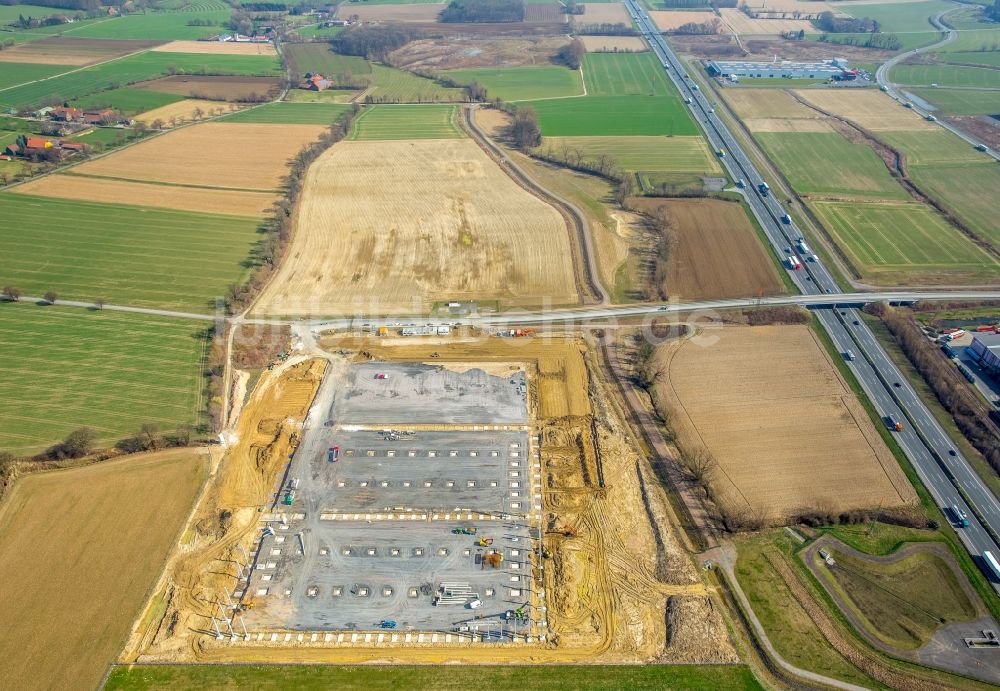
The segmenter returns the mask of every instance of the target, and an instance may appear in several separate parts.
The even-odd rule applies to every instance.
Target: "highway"
[[[1000,547],[992,535],[1000,535],[1000,504],[959,451],[954,449],[947,435],[884,351],[854,308],[815,307],[819,320],[840,352],[851,350],[860,356],[847,363],[879,414],[885,419],[890,415],[904,423],[904,430],[893,433],[939,507],[956,506],[969,515],[970,526],[956,530],[963,543],[982,568],[981,554],[987,550],[1000,555]],[[746,181],[746,200],[767,235],[776,254],[783,259],[791,252],[801,260],[802,270],[788,270],[791,278],[804,294],[832,296],[841,292],[828,270],[808,252],[800,252],[795,242],[800,235],[794,224],[781,220],[786,211],[775,197],[758,189],[763,179],[697,85],[687,75],[686,67],[672,51],[653,22],[636,0],[624,0],[640,31],[660,60],[667,74],[680,91],[713,148],[726,152],[720,159],[734,179]],[[1000,590],[997,577],[984,568],[995,589]]]

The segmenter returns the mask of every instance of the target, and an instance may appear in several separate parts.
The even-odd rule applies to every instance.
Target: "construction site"
[[[489,645],[493,662],[737,662],[719,600],[702,580],[673,526],[677,520],[652,469],[629,430],[590,345],[574,337],[512,337],[456,333],[426,337],[388,338],[366,332],[329,334],[297,344],[296,354],[264,373],[247,394],[239,393],[225,439],[228,446],[121,660],[125,661],[366,662],[388,659],[421,663],[476,662],[483,645]]]

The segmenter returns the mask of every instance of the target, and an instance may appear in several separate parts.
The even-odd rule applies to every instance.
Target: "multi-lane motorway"
[[[847,306],[815,309],[819,319],[840,352],[851,350],[861,356],[847,363],[880,415],[905,422],[903,430],[894,434],[932,496],[941,508],[955,506],[969,515],[970,526],[958,529],[960,538],[978,562],[984,550],[1000,555],[1000,548],[992,535],[1000,534],[1000,504],[959,451],[954,449],[948,437],[890,359],[855,310]],[[640,31],[660,60],[666,72],[690,106],[691,112],[713,147],[727,153],[720,159],[734,179],[746,181],[746,200],[763,228],[776,254],[784,259],[787,248],[800,257],[803,269],[790,272],[792,279],[803,293],[818,295],[840,294],[841,290],[821,261],[797,253],[796,241],[799,233],[794,224],[781,221],[786,211],[773,195],[762,193],[758,187],[764,180],[728,128],[720,119],[704,94],[687,74],[687,68],[672,51],[649,16],[636,0],[626,0],[626,5]],[[999,591],[998,579],[984,569]]]

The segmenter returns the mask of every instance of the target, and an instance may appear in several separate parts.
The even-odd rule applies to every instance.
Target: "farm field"
[[[992,115],[1000,113],[1000,106],[998,106],[996,92],[980,91],[965,89],[908,88],[907,91],[932,104],[942,111],[945,115]]]
[[[839,8],[845,13],[855,17],[867,17],[878,21],[882,31],[887,33],[900,32],[919,32],[933,30],[933,25],[928,21],[930,17],[942,11],[954,8],[954,4],[941,0],[930,0],[921,2],[899,3],[867,4],[852,6],[844,6]]]
[[[103,91],[76,99],[71,102],[72,106],[83,109],[113,108],[128,116],[160,108],[183,100],[183,97],[173,94],[163,93],[142,89],[125,87],[117,89]]]
[[[900,33],[893,34],[899,39],[900,44],[899,51],[906,51],[935,43],[941,39],[941,32],[932,31],[929,24],[928,31]],[[830,41],[830,35],[826,35],[830,44],[853,45],[863,45],[870,36],[864,33],[838,33]],[[825,34],[815,33],[806,35],[806,40],[817,41]]]
[[[858,272],[867,280],[881,284],[920,283],[928,284],[961,281],[965,284],[996,281],[1000,271],[1000,264],[953,227],[930,207],[916,203],[885,204],[853,202],[813,202],[810,206],[847,255]]]
[[[228,190],[147,183],[119,180],[110,180],[65,174],[55,174],[32,180],[13,189],[11,193],[114,204],[135,200],[142,200],[144,206],[159,208],[243,217],[248,220],[262,218],[271,208],[277,197],[274,193]]]
[[[901,64],[892,69],[891,78],[900,85],[925,86],[937,84],[943,87],[963,87],[1000,89],[1000,70],[983,67],[963,67],[952,65],[919,65]]]
[[[908,173],[919,187],[930,194],[947,209],[956,215],[976,233],[987,240],[996,248],[1000,247],[1000,226],[997,222],[996,192],[1000,187],[1000,167],[996,162],[975,164],[913,166]]]
[[[371,73],[371,64],[362,57],[340,55],[332,51],[329,43],[297,43],[284,46],[286,57],[293,72],[303,76],[308,72],[318,72],[328,77],[348,74],[357,76]]]
[[[539,296],[549,296],[555,305],[578,303],[568,231],[560,213],[519,187],[472,140],[463,140],[345,141],[327,150],[308,171],[290,256],[254,305],[254,313],[276,315],[353,313],[362,304],[379,314],[421,311],[442,300],[496,300],[505,305],[537,304]]]
[[[750,123],[756,120],[819,120],[824,116],[798,101],[788,92],[783,90],[747,88],[727,88],[720,91],[725,100],[742,121]]]
[[[648,45],[640,38],[636,36],[578,36],[577,38],[581,41],[588,52],[644,52],[649,50]]]
[[[639,691],[656,691],[667,688],[681,688],[691,691],[756,691],[762,688],[747,667],[740,665],[705,666],[689,665],[663,665],[587,666],[585,671],[575,666],[552,665],[456,666],[443,667],[430,665],[329,666],[305,665],[241,666],[223,665],[166,665],[158,666],[115,667],[105,687],[106,691],[148,691],[166,688],[177,689],[210,688],[231,691],[252,685],[258,691],[277,691],[293,687],[305,691],[319,691],[333,687],[345,691],[388,691],[399,688],[433,688],[443,691],[458,691],[477,685],[484,676],[503,685],[524,684],[553,691],[598,691],[618,686]]]
[[[613,158],[619,168],[631,171],[656,172],[688,172],[721,175],[722,171],[713,152],[709,150],[706,141],[700,137],[663,137],[636,136],[632,137],[548,137],[543,141],[542,150],[557,153],[564,150],[580,152],[586,160],[594,161],[605,155]]]
[[[73,168],[74,174],[110,178],[218,188],[263,191],[277,190],[285,174],[288,160],[304,146],[317,139],[324,128],[317,125],[246,124],[222,122],[210,122],[177,130],[141,143],[109,156],[87,162]],[[251,142],[268,142],[268,146],[247,146]]]
[[[0,101],[5,100],[10,89],[26,82],[43,79],[59,74],[73,68],[69,66],[62,66],[47,64],[3,63],[3,67],[0,71]]]
[[[631,18],[622,2],[604,2],[600,3],[583,3],[584,14],[573,18],[579,23],[588,24],[616,24],[621,23],[627,26],[631,26]]]
[[[538,67],[503,68],[480,68],[444,71],[442,75],[462,84],[477,82],[487,89],[488,98],[500,98],[505,101],[516,101],[543,98],[573,96],[583,94],[583,84],[579,71],[557,66],[540,66]]]
[[[126,15],[104,21],[96,22],[83,27],[72,29],[72,36],[106,39],[134,39],[163,41],[176,40],[195,40],[219,33],[219,27],[224,25],[230,18],[230,9],[203,11],[156,13]],[[196,26],[189,23],[194,20],[200,20],[211,23],[204,26]]]
[[[0,644],[0,675],[13,687],[27,691],[61,688],[96,688],[121,647],[182,526],[208,468],[200,450],[174,450],[19,478],[0,509],[0,577],[9,589],[16,585],[17,596],[0,599],[0,619],[18,624],[18,636],[4,636]],[[66,609],[71,602],[72,617]]]
[[[971,30],[965,30],[958,33],[956,39],[950,43],[942,47],[939,53],[964,52],[990,50],[994,51],[1000,48],[1000,27]],[[951,56],[944,55],[943,59],[951,59]]]
[[[6,22],[18,20],[19,15],[31,16],[39,18],[64,13],[64,9],[47,7],[32,5],[13,4],[9,5],[0,5],[0,21]]]
[[[378,105],[366,107],[364,111],[354,119],[348,138],[352,140],[396,140],[419,139],[442,139],[459,138],[463,136],[456,123],[457,107],[452,105]]]
[[[224,121],[230,123],[299,124],[330,125],[346,112],[351,109],[352,105],[329,103],[288,103],[283,102],[268,104],[242,111],[226,117]]]
[[[709,21],[715,17],[714,13],[706,9],[705,11],[689,10],[655,10],[648,13],[650,17],[659,29],[664,32],[673,30],[685,24],[692,23],[703,23]],[[726,33],[730,33],[723,24],[723,29]]]
[[[884,163],[869,145],[851,142],[837,132],[798,132],[780,133],[756,132],[755,136],[767,153],[779,166],[797,193],[804,195],[839,195],[899,200],[909,200],[909,194],[890,174]]]
[[[657,135],[698,136],[699,132],[679,98],[670,96],[589,96],[585,97],[529,101],[524,103],[536,111],[543,136],[602,136]]]
[[[171,128],[178,125],[221,115],[229,111],[233,106],[224,102],[196,99],[181,99],[164,106],[147,111],[135,117],[135,120],[149,126],[158,120],[162,122],[165,128]]]
[[[278,64],[275,58],[248,56],[208,56],[195,54],[146,52],[65,74],[38,82],[0,91],[0,106],[25,107],[47,100],[69,100],[104,90],[155,78],[175,69],[180,72],[198,72],[211,74],[254,75],[278,75]]]
[[[228,101],[256,101],[269,100],[277,95],[280,89],[280,82],[279,78],[258,77],[178,75],[133,84],[133,88],[143,89],[189,97]]]
[[[996,68],[1000,66],[1000,51],[985,52],[974,51],[970,52],[942,52],[936,54],[937,59],[953,64],[979,65]]]
[[[667,295],[685,300],[705,300],[728,297],[777,295],[786,292],[770,257],[762,246],[741,204],[722,200],[637,198],[633,202],[641,211],[652,212],[663,205],[673,222],[676,241],[671,251],[666,282]]]
[[[106,444],[136,433],[144,423],[157,423],[165,431],[200,422],[203,381],[200,364],[206,347],[205,323],[118,312],[83,310],[79,308],[8,303],[0,304],[0,352],[3,356],[0,366],[0,381],[6,394],[0,402],[0,451],[27,454],[41,451],[82,426],[92,427]]]
[[[419,22],[423,23],[436,22],[439,14],[445,8],[446,4],[422,3],[387,4],[372,5],[356,3],[342,5],[338,10],[336,16],[341,19],[357,16],[361,22]]]
[[[131,41],[127,40],[109,41],[90,39],[80,39],[63,36],[54,36],[26,43],[22,43],[0,51],[0,62],[47,64],[69,66],[81,66],[143,50],[155,46],[155,41]]]
[[[272,43],[246,43],[211,41],[177,40],[160,45],[152,49],[155,52],[188,53],[199,53],[211,55],[242,55],[277,56],[276,49]]]
[[[608,53],[586,54],[583,63],[583,70],[589,96],[619,96],[634,95],[661,96],[676,95],[674,88],[668,83],[667,78],[655,55],[651,52],[644,53]]]
[[[869,89],[808,89],[795,91],[795,94],[807,102],[823,111],[851,121],[863,128],[873,132],[888,131],[936,131],[940,128],[933,123],[926,121],[914,111],[907,109],[880,91]]]
[[[377,103],[402,103],[457,102],[466,100],[464,89],[443,87],[433,81],[405,71],[373,63],[371,87],[364,94]]]
[[[881,132],[878,138],[905,155],[907,167],[943,164],[989,164],[993,161],[987,154],[979,152],[952,133],[940,128],[936,131],[922,132]]]
[[[1,281],[17,286],[28,295],[41,295],[52,289],[66,299],[89,300],[104,299],[109,303],[208,312],[217,297],[225,296],[228,285],[243,279],[247,270],[243,266],[258,239],[256,219],[110,204],[32,196],[7,192],[0,194],[0,214],[8,226],[20,232],[0,234],[0,253],[4,258]],[[36,251],[44,245],[45,253]]]
[[[856,398],[845,385],[813,331],[807,326],[769,326],[765,327],[731,327],[710,332],[714,345],[701,348],[696,338],[660,346],[660,356],[669,370],[656,389],[676,409],[676,427],[682,440],[691,450],[706,448],[714,457],[719,467],[710,480],[721,503],[732,511],[749,510],[763,519],[779,519],[823,505],[837,511],[861,507],[905,505],[916,501],[916,494]],[[779,444],[774,440],[794,440],[804,431],[808,430],[809,444]],[[837,447],[838,453],[831,456],[828,449]]]
[[[814,33],[818,31],[811,21],[804,19],[757,19],[749,17],[741,9],[731,8],[725,8],[720,10],[722,22],[730,32],[739,35],[775,35],[787,32],[796,32],[803,31],[807,34]]]

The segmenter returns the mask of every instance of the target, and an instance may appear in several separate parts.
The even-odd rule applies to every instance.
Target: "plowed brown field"
[[[615,24],[620,23],[631,26],[631,18],[622,2],[608,2],[606,3],[583,3],[584,13],[573,17],[576,24]]]
[[[201,452],[191,449],[178,449],[82,467],[35,474],[18,480],[0,508],[0,577],[5,593],[0,599],[0,618],[7,632],[0,637],[0,677],[3,687],[23,691],[98,687],[104,671],[117,655],[187,516],[208,467]]]
[[[174,75],[133,85],[133,88],[140,88],[190,97],[226,101],[258,101],[276,96],[280,88],[280,79],[275,77],[202,76],[198,75]]]
[[[579,38],[588,52],[645,52],[648,48],[641,38],[633,36],[580,36]]]
[[[670,256],[667,279],[667,291],[670,296],[690,300],[771,295],[784,293],[785,289],[771,260],[762,247],[742,207],[737,203],[715,200],[673,200],[637,199],[633,201],[639,209],[651,212],[658,207],[665,207],[673,223],[676,241]]]
[[[181,129],[146,141],[100,159],[83,164],[74,169],[76,173],[94,176],[234,189],[272,191],[278,188],[285,173],[287,162],[305,145],[315,140],[325,128],[316,125],[232,124],[210,122]]]
[[[445,7],[445,3],[422,3],[371,5],[364,5],[353,3],[345,3],[338,9],[337,18],[346,19],[355,15],[363,22],[434,22]]]
[[[916,494],[856,397],[846,387],[812,330],[805,326],[772,326],[764,327],[729,327],[661,347],[661,356],[669,371],[657,389],[675,412],[671,420],[685,445],[692,450],[707,448],[718,463],[710,479],[722,504],[739,511],[747,507],[763,518],[777,521],[804,510],[842,511],[855,508],[902,505],[916,501]]]
[[[657,27],[662,31],[671,31],[685,24],[692,23],[706,23],[717,17],[713,12],[707,11],[671,10],[669,11],[652,11],[648,14],[653,20]]]
[[[506,305],[538,305],[547,298],[554,304],[577,304],[568,230],[559,212],[519,187],[471,141],[465,140],[343,141],[325,152],[308,171],[298,214],[295,236],[286,261],[253,308],[257,314],[345,314],[365,303],[372,314],[392,314],[425,310],[438,300],[497,300]]]
[[[58,36],[19,44],[0,51],[0,63],[7,62],[80,66],[147,49],[157,44],[153,41],[131,40],[106,40],[73,38]]]
[[[50,175],[13,188],[10,192],[60,198],[119,204],[129,204],[236,216],[259,217],[266,213],[277,198],[274,193],[209,189],[92,178],[68,175]]]

